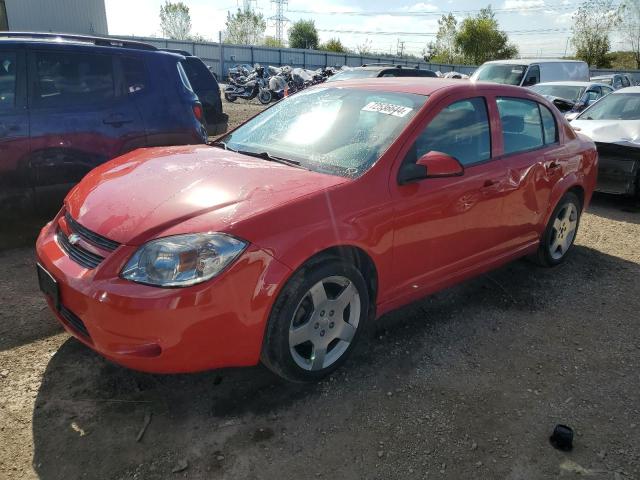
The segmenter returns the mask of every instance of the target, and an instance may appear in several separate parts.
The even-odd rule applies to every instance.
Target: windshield
[[[585,87],[578,86],[556,85],[539,85],[541,84],[530,87],[532,90],[542,95],[556,97],[577,102],[582,96],[585,90]]]
[[[379,74],[378,70],[355,69],[353,70],[346,70],[338,73],[328,78],[328,82],[337,81],[354,79],[367,78],[371,78],[375,77]]]
[[[476,70],[472,77],[472,80],[483,81],[505,84],[516,85],[520,85],[524,74],[527,68],[527,65],[497,64],[484,64]]]
[[[577,118],[583,120],[640,120],[640,93],[616,93],[605,96],[586,110]]]
[[[298,163],[302,167],[314,171],[354,178],[359,176],[373,165],[396,138],[425,102],[428,97],[420,95],[338,88],[313,88],[293,95],[277,103],[221,139],[228,149],[268,155]]]

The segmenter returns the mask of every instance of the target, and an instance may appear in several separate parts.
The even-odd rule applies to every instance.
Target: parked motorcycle
[[[225,87],[224,94],[226,100],[233,103],[238,98],[247,100],[251,100],[257,97],[260,102],[266,105],[272,101],[273,95],[269,87],[264,68],[257,64],[253,71],[247,77],[241,76],[235,79],[229,78],[229,84]]]

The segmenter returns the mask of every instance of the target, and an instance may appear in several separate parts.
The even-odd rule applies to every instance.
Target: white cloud
[[[435,5],[434,5],[430,3],[420,2],[407,7],[402,7],[401,10],[406,11],[414,12],[421,11],[434,12],[439,10],[439,8]]]

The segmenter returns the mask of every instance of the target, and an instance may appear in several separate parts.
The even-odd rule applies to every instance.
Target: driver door
[[[492,158],[489,113],[485,97],[480,96],[445,103],[439,112],[423,128],[417,136],[402,161],[413,162],[430,151],[438,151],[456,158],[464,167],[464,175],[444,178],[427,178],[400,186],[394,177],[390,182],[394,201],[394,284],[396,288],[389,297],[403,301],[422,296],[450,283],[458,277],[468,275],[486,265],[505,251],[506,238],[502,232],[502,187],[506,181],[507,171],[503,162]]]

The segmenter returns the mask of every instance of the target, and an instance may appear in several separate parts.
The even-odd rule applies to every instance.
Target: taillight
[[[197,120],[202,122],[203,118],[203,110],[202,105],[198,102],[197,102],[193,104],[193,113]]]

